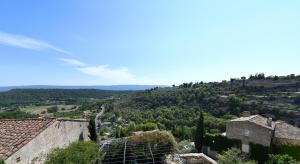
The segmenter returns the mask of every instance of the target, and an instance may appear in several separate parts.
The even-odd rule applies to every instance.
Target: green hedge
[[[229,139],[224,136],[223,136],[219,134],[214,134],[216,135],[210,134],[205,134],[204,139],[204,146],[209,146],[213,150],[219,151],[219,152],[227,150],[227,149],[232,147],[236,147],[240,148],[241,146],[241,141],[239,140],[233,139]]]
[[[251,143],[249,144],[250,146],[250,158],[259,162],[260,163],[265,163],[268,159],[268,154],[272,153],[271,152],[271,148],[267,146],[265,146],[258,144]]]
[[[300,161],[300,145],[273,145],[272,150],[274,154],[287,154],[292,157],[298,161]]]

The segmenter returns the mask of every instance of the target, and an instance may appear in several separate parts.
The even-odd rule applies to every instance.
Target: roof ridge
[[[49,118],[28,118],[14,119],[0,119],[0,121],[17,121],[32,120],[54,120],[58,118],[51,117]]]

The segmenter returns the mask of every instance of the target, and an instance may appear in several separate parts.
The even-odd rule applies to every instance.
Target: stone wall
[[[89,140],[88,135],[89,134],[87,126],[88,126],[88,122],[85,120],[57,120],[51,125],[28,143],[16,152],[13,155],[6,159],[6,164],[28,164],[32,162],[32,160],[42,154],[46,154],[51,151],[51,149],[59,147],[66,147],[71,143],[80,139]]]
[[[269,129],[253,123],[245,121],[230,121],[226,123],[226,136],[229,138],[233,139],[237,139],[241,140],[243,144],[247,144],[250,142],[257,144],[260,144],[266,146],[270,146],[272,135],[273,137],[273,133],[272,129]]]
[[[186,154],[178,154],[168,155],[166,158],[166,163],[169,164],[217,164],[217,162],[209,157],[202,153],[190,153]]]
[[[299,145],[300,147],[300,140],[292,139],[283,138],[279,138],[275,137],[274,139],[273,137],[272,143],[276,145]]]

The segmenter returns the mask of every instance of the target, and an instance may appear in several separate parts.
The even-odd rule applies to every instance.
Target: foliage
[[[5,162],[0,156],[0,164],[5,164]]]
[[[174,130],[172,130],[173,135],[178,138],[182,140],[194,140],[196,132],[196,127],[190,127],[192,128],[185,126],[177,126],[179,127],[175,127]]]
[[[295,164],[297,163],[295,159],[294,159],[290,156],[286,154],[282,155],[271,155],[269,156],[269,160],[265,163],[268,164]]]
[[[184,140],[182,141],[177,144],[177,148],[178,152],[183,154],[188,153],[194,153],[198,151],[195,149],[195,145],[193,144],[194,143],[188,140]]]
[[[58,107],[57,106],[54,106],[47,108],[47,112],[50,113],[56,113],[58,111]]]
[[[108,129],[104,127],[105,128],[100,128],[99,134],[101,135],[99,136],[102,136],[109,131],[108,130]]]
[[[17,119],[32,118],[36,118],[40,116],[24,112],[19,110],[14,110],[16,111],[10,111],[0,112],[0,119]]]
[[[54,103],[77,104],[81,104],[87,102],[91,102],[95,99],[101,99],[108,98],[114,96],[120,96],[128,94],[133,93],[132,91],[112,91],[106,90],[86,89],[14,89],[9,91],[0,93],[0,106],[14,106],[14,105],[18,106],[39,105],[47,103]]]
[[[207,146],[211,147],[212,150],[215,150],[220,152],[228,149],[232,147],[241,147],[241,141],[239,140],[234,139],[230,139],[226,137],[219,134],[205,134],[204,139],[204,145]]]
[[[54,113],[54,117],[61,118],[79,118],[83,116],[83,112],[81,111],[75,110],[77,111],[63,112],[58,112]]]
[[[123,108],[115,107],[110,113],[106,113],[106,116],[110,116],[109,119],[104,120],[111,122],[116,122],[123,127],[130,121],[129,125],[133,123],[137,124],[145,124],[149,122],[155,123],[159,129],[171,130],[175,137],[186,140],[188,139],[193,140],[196,128],[195,126],[197,123],[197,118],[200,114],[199,108],[182,108],[173,106],[175,107],[163,107],[152,109],[143,110],[141,109]],[[224,118],[217,118],[207,113],[203,113],[204,117],[204,123],[205,131],[217,133],[225,131],[225,121],[233,118],[233,116],[228,115],[224,115]],[[127,136],[126,134],[121,136]],[[125,132],[123,130],[121,133]]]
[[[94,119],[90,119],[89,122],[88,129],[90,134],[89,137],[91,140],[96,142],[97,140],[97,136],[96,129],[95,120]]]
[[[55,149],[48,155],[47,159],[46,164],[59,164],[57,163],[66,164],[92,164],[99,163],[100,161],[100,154],[99,149],[96,143],[90,141],[84,142],[80,141],[82,142],[78,142],[72,143],[69,147],[62,149]]]
[[[268,158],[268,154],[272,153],[271,152],[271,148],[269,147],[258,144],[250,143],[250,158],[255,160],[259,162],[259,163],[263,163],[266,162]]]
[[[256,162],[255,161],[251,161],[246,158],[241,152],[239,149],[235,148],[231,148],[226,151],[222,152],[223,153],[218,156],[219,160],[218,161],[219,164],[256,164]]]
[[[195,147],[199,153],[202,152],[203,140],[205,132],[204,131],[204,123],[203,114],[201,110],[200,114],[199,118],[198,118],[196,131],[195,138]]]
[[[116,133],[115,137],[116,135],[117,138],[130,136],[133,132],[140,131],[148,131],[158,129],[158,127],[156,123],[153,123],[149,122],[140,124],[136,124],[132,122],[126,127],[116,127],[115,129]]]
[[[272,148],[273,153],[276,154],[286,154],[290,156],[299,161],[300,161],[300,145],[273,145]]]
[[[132,143],[153,143],[168,146],[170,150],[174,150],[176,145],[176,143],[175,139],[171,133],[166,131],[162,131],[154,130],[156,131],[141,132],[128,137],[128,141]]]

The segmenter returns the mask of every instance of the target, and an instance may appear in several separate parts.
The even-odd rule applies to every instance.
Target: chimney
[[[249,117],[251,115],[250,111],[243,111],[242,113],[242,117]]]
[[[273,118],[269,117],[267,119],[267,125],[271,127],[272,127],[272,119]]]

